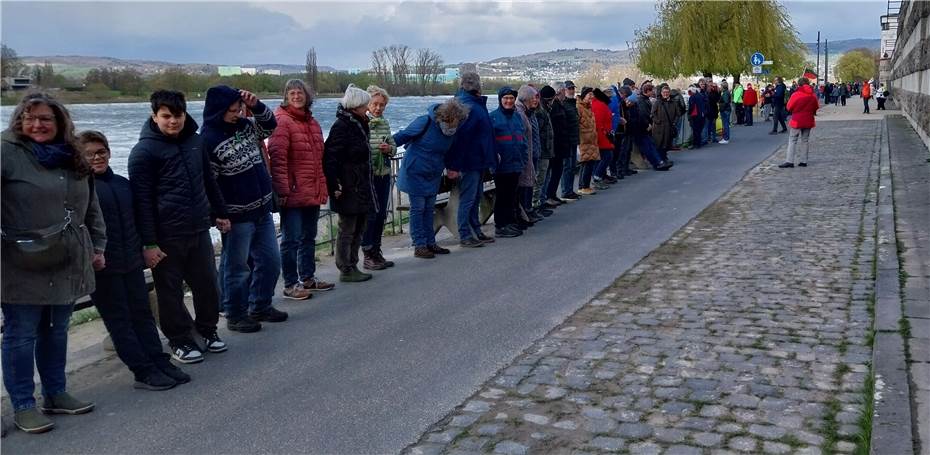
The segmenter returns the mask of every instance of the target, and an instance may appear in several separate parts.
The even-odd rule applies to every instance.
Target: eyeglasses
[[[38,123],[47,124],[51,124],[55,122],[55,116],[44,115],[36,116],[26,114],[22,118],[23,124],[33,124]]]
[[[106,158],[110,152],[106,148],[102,148],[94,151],[85,151],[84,156],[89,162],[99,157],[102,158]]]

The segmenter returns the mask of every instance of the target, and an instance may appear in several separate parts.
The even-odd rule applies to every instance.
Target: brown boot
[[[388,267],[384,263],[379,260],[375,249],[368,250],[363,250],[364,256],[364,260],[363,267],[368,270],[382,270]]]
[[[378,248],[376,249],[375,249],[373,254],[374,254],[379,261],[385,265],[385,267],[392,267],[395,265],[393,261],[386,260],[383,255],[382,251]]]
[[[430,259],[435,258],[435,254],[427,247],[416,247],[414,252],[415,257],[422,258],[426,258]]]

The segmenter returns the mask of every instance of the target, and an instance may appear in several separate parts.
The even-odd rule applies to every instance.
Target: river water
[[[151,113],[150,103],[110,103],[108,104],[76,104],[67,106],[78,131],[89,129],[99,130],[107,136],[111,149],[111,166],[117,174],[126,175],[128,157],[129,153],[138,140],[142,126]],[[425,113],[430,105],[444,101],[449,96],[435,96],[431,97],[392,97],[384,114],[394,132],[401,130],[417,117]],[[316,100],[313,106],[313,113],[322,128],[325,137],[333,123],[339,99],[335,98],[321,98]],[[204,101],[193,101],[188,103],[188,112],[201,125]],[[0,111],[0,129],[6,129],[14,106],[1,106]],[[497,98],[491,96],[488,101],[489,111],[497,108]],[[274,108],[280,104],[280,99],[263,100],[269,107]]]

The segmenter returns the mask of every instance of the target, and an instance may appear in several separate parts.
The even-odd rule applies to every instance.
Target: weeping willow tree
[[[767,60],[772,60],[774,64],[768,67],[776,75],[799,75],[803,69],[806,48],[800,40],[783,7],[773,0],[746,0],[725,2],[709,1],[663,0],[657,6],[658,22],[637,32],[638,66],[645,73],[664,78],[702,74],[733,75],[738,81],[739,75],[751,72],[749,57],[756,51],[763,53]]]

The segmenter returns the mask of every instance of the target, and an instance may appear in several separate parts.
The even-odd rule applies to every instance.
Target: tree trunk
[[[734,85],[740,82],[740,74],[734,74],[733,77],[733,85]]]
[[[706,79],[711,80],[713,76],[712,73],[705,71],[702,72],[702,77]]]

